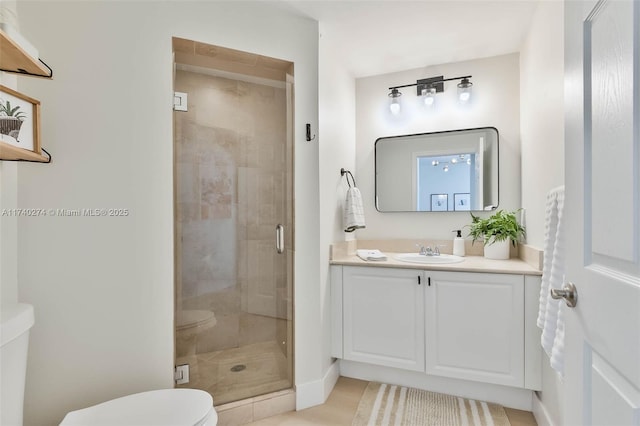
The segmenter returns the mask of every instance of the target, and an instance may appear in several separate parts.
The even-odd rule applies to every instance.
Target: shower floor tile
[[[236,348],[204,353],[176,359],[176,365],[188,363],[190,367],[190,383],[178,387],[201,389],[210,392],[214,399],[214,404],[218,405],[284,389],[290,388],[292,384],[287,369],[287,360],[277,342],[273,341],[253,344]]]

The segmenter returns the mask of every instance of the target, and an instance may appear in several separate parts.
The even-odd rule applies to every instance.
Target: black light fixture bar
[[[424,89],[435,88],[437,94],[444,91],[444,81],[445,81],[443,76],[438,76],[430,78],[423,79],[417,80],[417,96],[421,96]]]
[[[444,91],[444,82],[448,81],[457,80],[468,79],[473,77],[469,75],[467,76],[463,76],[448,78],[444,78],[443,76],[439,76],[423,79],[417,80],[416,83],[409,84],[389,87],[389,91],[390,90],[408,87],[417,86],[417,94],[418,96],[422,95],[422,90],[431,87],[435,88],[437,93]]]

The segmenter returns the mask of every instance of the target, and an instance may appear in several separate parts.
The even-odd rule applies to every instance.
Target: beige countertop
[[[508,260],[495,260],[487,259],[479,253],[472,250],[471,255],[465,256],[463,262],[446,264],[427,264],[406,262],[396,259],[397,254],[413,251],[408,247],[413,244],[391,245],[377,241],[375,245],[388,257],[386,261],[366,261],[358,257],[355,253],[355,248],[376,248],[370,243],[355,242],[339,243],[332,245],[330,260],[330,265],[362,266],[375,267],[398,268],[440,271],[476,272],[532,275],[537,276],[542,275],[541,268],[541,257],[537,250],[533,250],[525,246],[519,248],[518,258],[513,256]],[[445,248],[442,253],[451,253]],[[404,250],[400,251],[396,247]]]
[[[367,261],[363,260],[354,254],[342,256],[331,260],[329,264],[336,265],[380,267],[414,269],[440,271],[475,272],[496,273],[502,273],[532,275],[541,275],[541,271],[534,268],[522,260],[515,258],[507,260],[493,260],[487,259],[482,256],[466,256],[463,262],[447,264],[431,264],[411,263],[399,260],[394,257],[399,253],[385,252],[387,259],[386,261]]]

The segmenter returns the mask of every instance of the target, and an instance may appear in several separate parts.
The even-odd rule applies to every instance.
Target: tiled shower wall
[[[281,223],[291,230],[292,210],[286,206],[292,202],[286,191],[291,191],[291,155],[287,147],[287,96],[284,83],[274,82],[273,86],[178,70],[175,76],[175,91],[188,93],[188,112],[175,113],[176,209],[176,296],[177,308],[213,310],[217,321],[216,326],[198,336],[196,353],[221,350],[270,340],[287,341],[283,328],[291,317],[287,274],[292,257],[289,249],[286,254],[276,255],[274,248],[275,225]],[[286,241],[291,241],[289,232]]]

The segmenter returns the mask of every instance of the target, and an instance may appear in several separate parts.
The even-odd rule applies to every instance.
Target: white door
[[[640,106],[640,1],[612,0],[608,1],[567,1],[565,9],[565,96],[566,109],[565,146],[567,238],[566,245],[567,261],[566,280],[574,283],[578,292],[577,305],[574,309],[563,307],[566,322],[565,335],[565,393],[564,425],[640,425]]]

